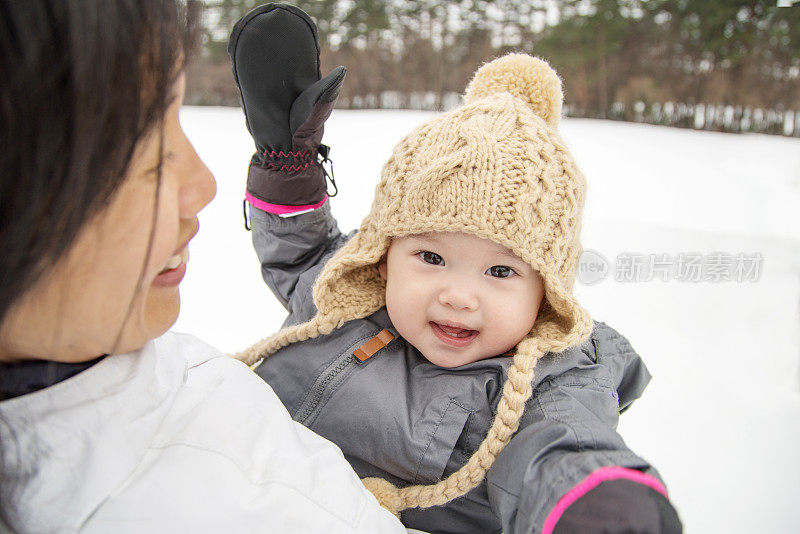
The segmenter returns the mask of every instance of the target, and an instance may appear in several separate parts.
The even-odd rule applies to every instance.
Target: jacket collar
[[[0,362],[0,401],[36,392],[74,376],[89,368],[106,356],[104,355],[87,362],[70,363],[38,360],[31,360],[9,363]]]

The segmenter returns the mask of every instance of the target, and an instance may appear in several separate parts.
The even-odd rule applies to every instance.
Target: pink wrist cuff
[[[289,217],[316,210],[322,206],[328,198],[328,194],[319,202],[314,204],[295,206],[272,204],[256,198],[248,192],[245,192],[245,197],[248,203],[257,208],[269,213],[272,213],[284,217]]]
[[[558,521],[569,506],[603,482],[610,480],[627,479],[647,486],[657,491],[668,498],[667,489],[655,478],[639,471],[618,466],[607,466],[593,472],[586,478],[571,489],[559,500],[546,519],[543,526],[542,534],[552,534]]]

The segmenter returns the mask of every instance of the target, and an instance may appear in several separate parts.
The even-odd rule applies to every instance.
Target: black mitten
[[[228,45],[235,80],[240,92],[248,129],[255,141],[257,150],[250,162],[247,185],[247,200],[262,210],[284,214],[319,205],[326,197],[326,182],[321,160],[327,159],[329,148],[321,144],[325,122],[330,115],[340,92],[346,71],[342,66],[333,69],[326,77],[321,79],[317,28],[308,15],[298,8],[284,4],[266,4],[253,9],[235,24]]]

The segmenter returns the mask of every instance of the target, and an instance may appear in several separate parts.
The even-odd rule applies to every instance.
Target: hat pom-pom
[[[560,78],[546,61],[526,54],[512,53],[483,65],[475,74],[465,91],[465,102],[470,103],[481,98],[498,93],[509,93],[527,103],[535,113],[553,127],[557,127],[560,119],[563,97]]]

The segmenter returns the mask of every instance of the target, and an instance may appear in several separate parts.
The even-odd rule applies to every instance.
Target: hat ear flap
[[[391,239],[377,233],[369,227],[364,228],[337,251],[325,265],[314,285],[313,296],[317,311],[314,317],[306,322],[287,327],[232,356],[252,366],[287,345],[329,334],[349,320],[367,317],[385,305],[385,280],[379,275],[378,264],[388,249]]]
[[[546,352],[560,352],[581,343],[590,336],[593,328],[593,322],[590,316],[579,304],[572,294],[559,287],[552,285],[545,281],[545,296],[530,336],[540,340],[542,349]],[[554,277],[545,277],[545,280],[554,280]]]
[[[385,280],[381,277],[378,266],[390,244],[390,238],[378,234],[367,228],[363,228],[343,246],[328,261],[314,284],[313,293],[314,302],[318,311],[318,315],[340,326],[347,321],[368,316],[385,305]]]

